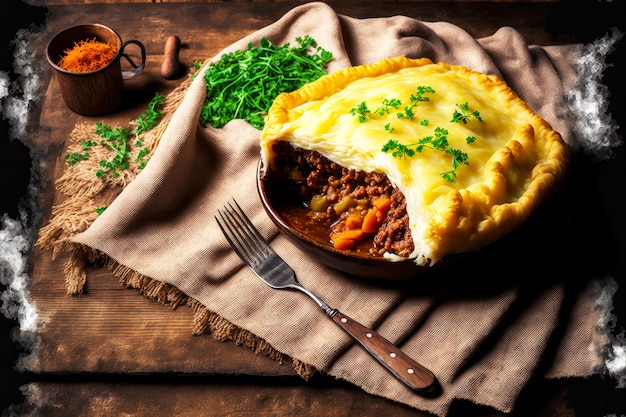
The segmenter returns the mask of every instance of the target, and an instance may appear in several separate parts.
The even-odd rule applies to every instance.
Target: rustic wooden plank
[[[194,59],[204,59],[212,56],[224,47],[246,35],[273,22],[302,1],[276,1],[269,8],[265,2],[209,3],[164,3],[154,4],[130,3],[124,5],[128,13],[124,15],[109,13],[112,5],[104,3],[86,4],[79,7],[49,7],[51,14],[48,27],[58,30],[82,21],[97,21],[117,29],[124,39],[136,38],[144,43],[149,55],[162,53],[166,38],[171,34],[179,34],[183,43],[182,55],[189,64]],[[424,1],[410,2],[382,2],[368,1],[333,0],[328,2],[338,13],[360,18],[379,16],[407,15],[426,21],[446,21],[458,25],[476,37],[489,36],[504,25],[513,27],[522,33],[529,43],[536,44],[571,42],[571,37],[548,32],[549,14],[560,3],[542,2],[523,3],[519,2],[489,3]],[[142,24],[136,25],[136,16],[141,16]],[[194,52],[205,52],[207,56],[196,56]]]
[[[104,417],[126,415],[137,417],[172,416],[183,417],[220,417],[224,416],[257,417],[291,416],[312,417],[326,416],[331,417],[355,416],[364,417],[392,416],[397,417],[432,417],[431,414],[372,396],[343,383],[324,381],[325,385],[299,384],[288,379],[264,380],[262,385],[254,379],[246,380],[230,380],[222,381],[200,381],[196,380],[159,383],[152,383],[141,380],[135,382],[117,383],[104,381],[40,382],[28,384],[27,391],[33,393],[30,400],[33,405],[29,411],[19,415],[23,417],[45,416],[50,417]],[[574,410],[564,403],[566,392],[563,387],[548,385],[553,401],[529,403],[516,415],[542,417],[575,417]],[[452,415],[464,416],[505,417],[505,414],[467,403],[461,403],[454,405]]]
[[[209,335],[192,335],[193,310],[183,305],[174,310],[140,295],[137,290],[124,288],[106,269],[89,270],[90,278],[88,292],[78,297],[67,296],[63,284],[62,263],[56,262],[39,262],[47,267],[46,275],[58,278],[33,281],[31,290],[37,306],[40,324],[38,349],[30,365],[31,371],[39,373],[71,373],[82,372],[134,374],[139,373],[172,373],[295,375],[289,360],[284,365],[232,343],[219,342]],[[34,273],[40,276],[43,272],[37,266]],[[41,257],[39,252],[35,256],[36,266]]]
[[[147,384],[72,383],[61,384],[37,383],[30,386],[40,395],[36,408],[23,417],[44,415],[50,417],[131,415],[137,417],[170,416],[184,417],[241,416],[267,417],[298,414],[302,416],[376,416],[382,413],[399,417],[410,416],[417,417],[430,415],[345,388],[314,388],[303,386],[259,386],[251,384],[226,385],[188,384],[155,386]]]

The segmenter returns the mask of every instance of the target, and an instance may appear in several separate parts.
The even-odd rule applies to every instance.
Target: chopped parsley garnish
[[[364,101],[351,109],[350,110],[350,114],[354,116],[358,116],[360,122],[362,123],[368,120],[370,116],[369,115],[371,112],[367,106],[366,102]]]
[[[220,128],[233,119],[244,119],[257,129],[261,130],[264,125],[264,118],[276,97],[281,93],[294,91],[326,74],[325,66],[332,60],[332,53],[318,46],[316,41],[308,35],[296,38],[297,46],[292,46],[288,43],[281,46],[274,45],[270,40],[263,38],[257,47],[249,44],[247,50],[240,50],[224,54],[220,60],[208,66],[204,76],[207,88],[207,92],[204,104],[201,110],[200,120],[202,124]]]
[[[406,145],[400,143],[396,140],[389,140],[383,147],[381,151],[385,153],[392,152],[392,157],[413,157],[416,153],[420,153],[425,149],[429,149],[444,152],[452,156],[452,170],[441,173],[441,177],[453,183],[456,176],[456,172],[458,168],[464,165],[469,165],[467,153],[455,148],[449,148],[448,135],[448,131],[440,127],[435,127],[434,135],[421,138],[415,143]]]
[[[356,106],[350,109],[350,114],[354,116],[358,116],[359,122],[363,123],[364,122],[370,119],[370,114],[382,116],[390,114],[390,108],[397,109],[401,104],[401,100],[394,98],[390,99],[384,98],[381,104],[374,112],[371,112],[367,105],[367,104],[364,100]]]
[[[429,101],[429,97],[425,95],[435,93],[435,90],[428,86],[417,86],[417,92],[410,96],[410,101],[413,103],[409,106],[405,106],[404,111],[397,113],[397,117],[399,118],[412,120],[415,115],[415,110],[421,101],[422,102]]]
[[[119,177],[121,171],[130,168],[129,160],[131,155],[128,148],[128,141],[131,131],[127,128],[111,128],[111,127],[99,121],[96,125],[96,132],[102,139],[100,145],[114,152],[114,157],[109,160],[99,160],[99,166],[103,168],[96,171],[96,176],[104,180],[110,174],[115,178]]]
[[[381,152],[388,153],[397,158],[407,158],[412,157],[426,149],[444,152],[452,157],[452,169],[440,174],[442,178],[453,183],[457,176],[457,169],[465,165],[469,165],[468,154],[459,149],[449,147],[448,130],[441,127],[435,127],[433,135],[424,137],[412,144],[404,144],[395,139],[391,139],[382,147]],[[398,109],[402,104],[399,99],[383,99],[381,104],[373,113],[364,100],[350,110],[350,114],[357,117],[361,123],[368,121],[373,115],[382,116],[391,114],[390,108]],[[411,105],[405,106],[403,110],[396,113],[397,119],[414,120],[416,107],[422,102],[430,101],[428,94],[434,94],[435,90],[431,87],[422,85],[417,87],[416,91],[410,97]],[[451,123],[460,123],[467,124],[471,117],[482,122],[481,114],[476,110],[469,112],[469,102],[457,105]],[[393,133],[395,129],[390,122],[384,125],[384,130],[389,133]],[[465,140],[466,144],[470,144],[476,141],[476,136],[467,136]],[[429,120],[424,119],[419,121],[420,126],[429,126]]]
[[[380,107],[373,112],[376,114],[381,115],[390,114],[390,110],[389,109],[390,107],[396,109],[401,105],[401,101],[400,100],[395,98],[389,99],[384,98]]]
[[[456,104],[457,109],[455,109],[451,122],[467,124],[470,118],[474,118],[482,122],[482,119],[479,112],[475,110],[470,113],[469,108],[469,104],[470,103],[466,102],[462,104]]]
[[[147,162],[144,158],[150,153],[150,148],[144,147],[144,143],[140,135],[157,126],[163,113],[163,104],[165,97],[160,93],[156,93],[150,102],[146,111],[135,120],[136,125],[133,129],[127,128],[112,127],[101,122],[95,123],[95,129],[100,140],[91,139],[81,142],[81,148],[85,151],[81,153],[75,152],[64,155],[69,167],[83,160],[89,159],[88,150],[96,146],[101,146],[111,151],[113,157],[98,161],[99,168],[95,174],[98,178],[105,179],[110,176],[114,178],[119,177],[121,171],[129,169],[132,156],[133,147],[139,150],[134,161],[139,169],[143,169]]]
[[[163,112],[163,108],[164,96],[160,93],[156,93],[152,100],[149,103],[146,111],[135,120],[137,125],[131,133],[138,138],[143,133],[157,126]]]
[[[78,152],[69,153],[65,155],[65,159],[67,162],[68,166],[72,166],[83,160],[89,159],[90,154],[86,151],[82,153]]]

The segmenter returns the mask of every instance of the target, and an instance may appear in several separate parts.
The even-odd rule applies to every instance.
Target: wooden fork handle
[[[438,384],[436,378],[432,372],[408,356],[392,343],[377,333],[353,320],[349,317],[335,310],[335,314],[331,316],[334,322],[361,344],[362,346],[394,375],[412,389],[419,392],[430,391]]]

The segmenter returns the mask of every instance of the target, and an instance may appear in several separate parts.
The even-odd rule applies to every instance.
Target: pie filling
[[[372,256],[384,256],[391,253],[403,257],[409,257],[414,249],[404,197],[399,189],[391,184],[386,175],[379,173],[368,173],[345,168],[329,160],[317,152],[293,147],[286,142],[278,142],[274,145],[275,159],[275,169],[272,174],[271,188],[279,191],[274,193],[273,200],[279,202],[281,215],[288,218],[292,225],[323,243],[331,243],[336,249],[353,251]]]

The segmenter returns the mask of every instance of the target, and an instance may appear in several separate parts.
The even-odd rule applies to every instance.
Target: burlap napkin
[[[234,121],[219,129],[199,126],[198,119],[205,95],[204,77],[198,76],[181,90],[184,94],[173,109],[149,164],[94,222],[86,216],[82,227],[74,225],[74,235],[61,239],[66,246],[77,245],[109,259],[115,273],[123,277],[134,276],[146,292],[168,289],[168,298],[185,297],[211,321],[230,328],[232,338],[245,334],[258,349],[279,357],[289,355],[304,376],[314,369],[347,380],[368,392],[443,416],[454,399],[465,399],[510,412],[520,392],[534,376],[566,377],[591,375],[602,364],[601,349],[606,340],[596,329],[597,318],[592,291],[559,275],[555,266],[539,269],[533,267],[553,256],[551,246],[540,242],[560,243],[559,226],[545,228],[543,223],[525,226],[530,232],[521,232],[461,263],[406,282],[374,282],[337,273],[301,253],[276,230],[260,205],[255,183],[259,132],[243,121]],[[535,110],[559,130],[567,142],[573,145],[575,135],[564,97],[577,78],[571,59],[578,46],[529,47],[521,35],[506,26],[487,38],[475,39],[459,27],[443,22],[427,23],[406,17],[356,19],[337,14],[323,3],[310,3],[293,9],[277,22],[233,44],[223,52],[241,49],[265,36],[278,45],[308,34],[335,55],[328,71],[399,55],[443,61],[500,76]],[[378,331],[437,374],[443,390],[437,398],[426,398],[411,392],[359,348],[303,294],[270,289],[253,275],[232,252],[212,217],[231,197],[236,199],[280,255],[293,266],[300,281],[336,308]],[[68,272],[79,270],[81,260],[74,257]],[[78,181],[79,173],[65,178],[64,183]],[[81,286],[85,277],[72,278]],[[77,192],[71,199],[90,194]],[[543,215],[555,215],[549,209]]]

